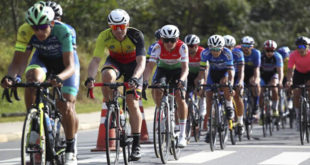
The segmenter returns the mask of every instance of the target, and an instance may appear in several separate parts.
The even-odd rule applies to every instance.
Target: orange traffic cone
[[[139,105],[142,116],[142,122],[141,133],[140,140],[141,142],[139,143],[146,144],[152,143],[153,142],[149,141],[149,137],[148,133],[147,126],[145,118],[144,110],[143,108],[142,101],[140,98],[139,103]]]
[[[106,131],[105,124],[107,112],[107,108],[106,104],[103,99],[101,115],[101,117],[99,129],[98,135],[96,148],[92,149],[91,148],[91,152],[105,151],[106,149]],[[112,129],[109,131],[110,137],[115,137],[115,131],[113,131]],[[115,141],[110,141],[109,146],[111,147],[115,147]]]

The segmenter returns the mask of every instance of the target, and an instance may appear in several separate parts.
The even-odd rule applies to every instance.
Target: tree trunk
[[[11,9],[12,15],[13,25],[15,33],[15,38],[16,38],[18,30],[18,26],[16,14],[17,1],[16,0],[14,4],[14,0],[11,0]]]

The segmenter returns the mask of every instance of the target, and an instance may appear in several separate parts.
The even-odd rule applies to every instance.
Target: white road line
[[[0,149],[0,152],[5,151],[19,151],[21,149],[19,148],[9,148],[7,149]]]
[[[235,151],[219,151],[209,152],[204,151],[197,153],[188,155],[180,158],[178,161],[169,161],[169,165],[171,163],[183,164],[185,163],[194,164],[199,164],[212,160],[220,158],[231,154],[237,152]]]
[[[3,165],[15,165],[20,164],[21,158],[19,157],[14,158],[5,160],[0,160],[0,164]]]
[[[294,146],[290,146],[282,145],[283,146],[277,145],[229,145],[228,148],[280,148],[295,149],[310,149],[310,146],[302,146],[298,145]]]
[[[297,165],[306,160],[310,158],[310,152],[282,152],[282,153],[264,161],[258,164],[263,165]]]

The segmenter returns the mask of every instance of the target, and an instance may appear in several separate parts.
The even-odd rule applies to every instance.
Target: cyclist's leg
[[[293,103],[296,115],[296,118],[297,130],[299,130],[299,123],[300,119],[299,121],[300,107],[300,101],[301,89],[299,88],[293,88]],[[296,86],[300,85],[305,84],[306,80],[305,82],[305,74],[303,74],[299,72],[295,69],[293,77],[293,85]]]
[[[234,99],[236,106],[235,113],[236,111],[237,119],[237,123],[241,125],[243,125],[243,121],[244,105],[243,100],[241,94],[242,96],[243,91],[243,83],[241,83],[242,86],[239,86],[236,88],[236,92],[233,99]],[[234,84],[238,84],[239,83],[238,81],[238,77],[236,74],[235,79],[235,80]]]
[[[255,114],[256,115],[258,111],[259,97],[261,92],[259,91],[261,91],[260,87],[260,83],[259,85],[258,83],[256,87],[254,83],[253,85],[254,78],[254,74],[250,79],[250,84],[253,86],[251,90],[253,99],[254,99],[253,110],[253,114]]]
[[[29,65],[27,67],[25,71],[26,73],[26,81],[29,82],[43,82],[46,78],[47,69],[43,63],[39,60],[37,51],[34,53]],[[27,110],[29,109],[34,102],[35,100],[35,95],[36,95],[33,88],[25,88],[25,102]]]
[[[275,116],[279,116],[278,106],[279,102],[279,100],[278,87],[273,87],[271,91],[272,91],[272,105],[273,115]],[[274,74],[270,81],[269,80],[269,85],[273,86],[277,86],[279,82],[278,75],[279,74]]]
[[[101,71],[102,78],[102,82],[105,83],[111,83],[116,81],[121,76],[120,71],[120,64],[112,59],[111,57],[108,57]],[[108,87],[102,87],[102,93],[106,102],[107,101],[114,99],[112,97],[112,90]]]
[[[227,112],[227,116],[229,119],[233,119],[234,117],[234,111],[232,99],[232,94],[229,88],[230,87],[225,87],[223,88],[222,88],[224,92],[225,102],[226,100],[226,106],[225,108]],[[224,85],[228,84],[228,77],[225,73],[225,76],[221,78],[220,83],[220,84]]]
[[[152,83],[154,85],[162,83],[166,83],[166,76],[167,78],[166,73],[168,72],[164,70],[166,69],[161,68],[157,68],[156,73],[154,75]],[[161,90],[162,89],[152,89],[152,93],[153,99],[157,107],[160,107],[161,97],[162,99],[163,94]]]

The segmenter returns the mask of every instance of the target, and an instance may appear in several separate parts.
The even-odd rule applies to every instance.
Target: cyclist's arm
[[[279,84],[282,84],[283,80],[283,66],[281,67],[277,67],[277,71],[279,75]]]
[[[260,68],[259,67],[255,67],[254,70],[254,76],[255,82],[258,78],[259,80],[260,74]]]
[[[146,61],[146,56],[137,56],[136,59],[137,64],[133,74],[132,77],[139,78],[142,76],[145,69]]]
[[[100,57],[93,57],[88,67],[88,77],[90,77],[95,79],[97,72],[101,59]]]
[[[292,81],[293,72],[293,68],[288,68],[287,71],[287,81]]]
[[[187,80],[187,77],[189,73],[189,69],[188,62],[181,62],[181,66],[182,70],[181,73],[180,80],[184,81]]]
[[[239,82],[243,82],[244,80],[244,67],[245,67],[244,63],[239,65],[238,66],[238,74]]]
[[[143,74],[143,78],[145,82],[146,80],[148,82],[153,69],[156,64],[157,63],[153,61],[149,61],[146,66],[145,70]]]
[[[283,78],[283,61],[282,57],[279,53],[275,52],[276,58],[277,72],[279,76],[279,84],[282,84]]]
[[[187,77],[189,73],[189,67],[188,62],[189,64],[189,59],[188,48],[186,44],[183,44],[180,49],[179,52],[181,56],[181,73],[180,80],[184,81],[187,80]]]
[[[72,76],[74,74],[75,70],[75,66],[74,62],[73,53],[72,51],[68,52],[64,52],[63,55],[63,61],[65,68],[62,72],[57,75],[60,79],[65,80]]]
[[[229,85],[233,85],[234,81],[234,73],[235,73],[233,69],[234,68],[228,69],[227,73],[228,71],[228,82],[231,84]]]
[[[8,75],[12,77],[15,77],[17,75],[22,75],[26,67],[28,62],[28,58],[30,57],[31,51],[32,50],[28,50],[24,52],[19,51],[15,51],[14,54],[14,56],[10,65],[9,66],[8,71]]]

